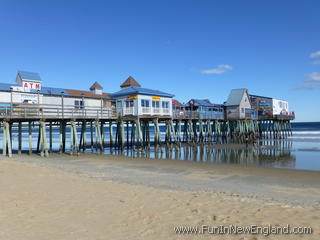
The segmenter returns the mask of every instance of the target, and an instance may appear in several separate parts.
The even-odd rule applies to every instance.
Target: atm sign
[[[41,90],[41,83],[34,82],[30,82],[24,81],[23,84],[23,88],[26,89],[30,89]]]

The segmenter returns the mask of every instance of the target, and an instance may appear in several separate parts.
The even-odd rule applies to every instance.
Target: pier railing
[[[108,107],[95,107],[67,105],[61,106],[63,105],[43,104],[0,104],[0,118],[19,119],[34,119],[38,118],[59,119],[67,119],[74,118],[89,119],[93,119],[108,118],[106,119],[116,118],[116,113],[114,108]]]
[[[181,110],[173,110],[173,118],[176,119],[212,119],[223,120],[224,118],[224,114],[223,112],[207,111],[199,111]]]
[[[42,104],[25,104],[17,103],[9,104],[0,102],[0,119],[40,119],[38,118],[47,119],[69,119],[73,118],[78,119],[115,119],[120,116],[125,116],[129,114],[134,114],[133,108],[125,109],[125,112],[119,112],[113,107],[88,106],[66,105]],[[174,109],[172,113],[172,119],[189,119],[224,120],[224,112],[212,111],[201,111],[179,110]],[[295,117],[294,113],[289,113],[285,115],[262,116],[250,113],[245,119],[264,120],[293,120]],[[148,113],[156,114],[157,113],[148,109]],[[163,109],[157,114],[164,115]]]

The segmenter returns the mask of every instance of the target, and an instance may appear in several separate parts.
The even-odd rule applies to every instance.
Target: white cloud
[[[302,82],[297,85],[298,88],[307,89],[311,89],[320,88],[320,72],[314,72],[307,74],[308,78],[308,79]]]
[[[313,72],[309,74],[308,73],[309,79],[309,80],[314,81],[320,81],[320,72]]]
[[[304,81],[298,84],[297,87],[301,89],[311,89],[320,88],[320,81],[309,80],[305,80],[307,81]]]
[[[226,72],[227,71],[231,70],[233,68],[229,65],[225,64],[221,64],[216,67],[217,68],[203,70],[199,71],[203,74],[221,74]]]
[[[310,54],[310,58],[315,58],[320,57],[320,51],[316,51],[316,52]]]
[[[300,82],[297,86],[298,88],[307,89],[311,89],[320,88],[320,72],[312,72],[308,74],[307,73],[308,78],[302,82]],[[310,54],[310,58],[319,58],[320,56],[320,51],[317,51]],[[320,64],[320,61],[316,60],[318,61],[314,61],[313,64]]]

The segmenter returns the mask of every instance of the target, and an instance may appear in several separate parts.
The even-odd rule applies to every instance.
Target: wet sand
[[[174,160],[167,160],[128,158],[120,156],[81,155],[80,157],[54,154],[48,158],[41,158],[37,156],[16,156],[11,159],[0,157],[0,239],[167,239],[308,239],[320,239],[320,172],[249,167],[189,162]],[[265,225],[282,226],[288,224],[292,226],[313,226],[313,235],[273,235],[266,237],[259,235],[233,235],[213,236],[209,234],[195,235],[177,235],[173,228],[181,225],[188,226],[199,226],[203,225],[216,226],[231,224],[242,226],[253,225]]]

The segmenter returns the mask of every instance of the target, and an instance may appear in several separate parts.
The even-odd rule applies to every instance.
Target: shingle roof
[[[21,79],[26,80],[41,81],[42,81],[41,77],[40,77],[39,73],[33,72],[22,71],[18,71],[18,74]]]
[[[90,88],[90,90],[99,89],[103,89],[103,87],[97,82],[95,82]]]
[[[63,93],[64,95],[68,95],[68,94],[65,89],[61,88],[44,87],[43,86],[39,92],[40,94],[57,95],[61,95]],[[0,91],[11,91],[11,87],[22,87],[16,84],[2,83],[1,83],[0,84]],[[30,92],[33,93],[37,93],[37,90],[31,89],[30,88]],[[26,91],[25,93],[27,93]]]
[[[128,96],[133,94],[137,94],[154,96],[167,97],[172,98],[174,95],[156,90],[132,86],[127,88],[126,88],[114,93],[110,94],[110,97],[114,98],[122,96]]]
[[[13,86],[19,86],[15,84],[1,83],[0,84],[0,90],[3,91],[10,91],[10,88]]]
[[[133,77],[129,76],[120,86],[122,88],[131,87],[129,86],[134,86],[141,87],[141,86]]]
[[[178,107],[182,107],[185,105],[183,104],[177,100],[175,99],[172,100],[172,105]]]
[[[103,98],[109,98],[109,93],[95,94],[94,92],[88,91],[79,90],[69,89],[65,89],[65,90],[68,94],[70,96],[84,97],[99,98],[100,100],[101,96]]]
[[[109,93],[103,93],[102,95],[98,94],[94,94],[94,93],[90,91],[86,91],[69,89],[58,88],[48,87],[42,87],[40,91],[39,92],[40,94],[49,95],[56,95],[73,96],[82,97],[101,98],[109,98]],[[11,87],[20,87],[20,86],[16,84],[0,83],[0,91],[11,91]],[[33,93],[37,93],[37,90],[30,89],[30,92]],[[26,94],[28,93],[26,92],[25,92]]]
[[[201,106],[206,106],[211,107],[212,105],[212,103],[207,99],[191,99],[188,103],[188,105]]]
[[[225,104],[227,106],[235,106],[240,105],[242,99],[244,94],[248,94],[247,93],[248,90],[244,88],[240,89],[232,89]]]
[[[255,97],[269,99],[273,99],[271,97],[267,97],[263,96],[250,94],[249,96],[251,97]]]

